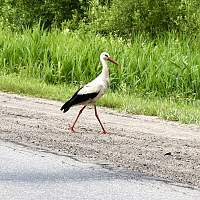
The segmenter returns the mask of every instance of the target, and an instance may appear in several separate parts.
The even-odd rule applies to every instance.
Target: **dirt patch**
[[[73,121],[80,107],[71,108],[65,115],[59,110],[63,102],[45,100],[36,98],[24,97],[12,94],[0,93],[0,139],[15,142],[29,146],[50,150],[55,152],[59,152],[73,156],[84,161],[88,160],[98,163],[113,167],[123,167],[141,173],[148,175],[167,179],[168,180],[200,187],[200,127],[193,125],[186,125],[162,120],[157,117],[139,116],[124,114],[120,114],[110,109],[102,108],[98,109],[99,115],[104,123],[105,127],[109,133],[108,135],[98,134],[101,129],[94,115],[94,109],[85,109],[76,127],[77,133],[71,133],[67,130],[68,124]]]

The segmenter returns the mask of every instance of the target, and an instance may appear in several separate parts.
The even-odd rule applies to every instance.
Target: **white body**
[[[78,95],[85,94],[95,93],[99,93],[95,98],[91,99],[88,100],[80,104],[86,105],[91,104],[95,104],[97,100],[105,94],[109,86],[109,70],[106,61],[102,55],[101,53],[100,59],[103,68],[101,74],[92,81],[87,84],[77,93]]]

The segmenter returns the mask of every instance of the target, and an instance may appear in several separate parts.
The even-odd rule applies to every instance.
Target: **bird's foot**
[[[101,134],[108,134],[108,132],[104,130],[99,132]]]
[[[75,133],[74,127],[69,125],[68,129],[71,133]]]

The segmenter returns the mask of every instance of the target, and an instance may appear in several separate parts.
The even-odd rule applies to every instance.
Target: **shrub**
[[[48,28],[52,27],[52,25],[60,26],[63,21],[65,21],[69,20],[73,18],[74,13],[79,13],[80,16],[84,14],[82,7],[86,2],[87,1],[75,0],[39,0],[41,1],[35,0],[0,0],[2,1],[2,5],[0,13],[1,13],[4,20],[6,22],[14,28],[23,29],[21,28],[27,27],[31,27],[35,24],[36,24],[40,21],[41,24],[43,24],[44,28]]]
[[[197,0],[145,0],[142,1],[138,0],[113,0],[110,8],[100,14],[101,17],[92,22],[95,28],[99,31],[103,33],[115,33],[119,35],[133,35],[138,32],[142,32],[149,33],[152,35],[156,34],[170,31],[185,32],[191,33],[199,29],[199,6],[200,2]]]
[[[121,0],[43,0],[0,0],[1,5],[0,10],[0,14],[6,23],[13,28],[18,29],[22,29],[25,27],[31,27],[40,21],[44,28],[51,28],[52,26],[61,27],[63,22],[66,22],[66,26],[71,29],[77,29],[81,27],[87,30],[108,34],[112,33],[117,35],[132,36],[139,32],[151,33],[149,34],[154,35],[161,33],[171,31],[192,33],[199,29],[200,15],[199,8],[200,2],[197,0]]]

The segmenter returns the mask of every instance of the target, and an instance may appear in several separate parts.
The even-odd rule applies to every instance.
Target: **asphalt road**
[[[183,187],[183,185],[176,185],[160,180],[151,179],[151,178],[128,172],[118,169],[108,169],[100,165],[89,163],[84,163],[70,157],[64,156],[49,152],[45,152],[41,150],[32,149],[12,143],[0,141],[0,199],[5,200],[31,200],[35,199],[50,200],[59,200],[64,199],[77,200],[81,200],[85,199],[90,200],[102,199],[109,200],[120,200],[124,199],[129,200],[169,200],[200,200],[200,190],[198,189]]]
[[[63,102],[46,100],[44,99],[27,97],[14,94],[0,93],[0,139],[4,141],[8,141],[30,147],[45,149],[52,152],[59,152],[63,154],[73,156],[84,161],[94,162],[98,164],[104,162],[110,167],[119,168],[125,168],[130,171],[141,173],[150,176],[159,177],[177,183],[187,184],[193,187],[200,187],[200,126],[194,125],[188,125],[162,120],[157,117],[132,115],[125,113],[120,113],[110,109],[98,107],[98,111],[104,125],[109,134],[99,134],[101,128],[94,115],[94,109],[86,108],[82,114],[75,128],[76,133],[72,134],[67,130],[68,124],[71,124],[77,114],[79,107],[74,107],[64,114],[59,110]]]

